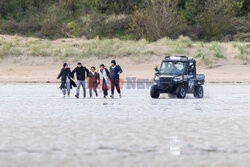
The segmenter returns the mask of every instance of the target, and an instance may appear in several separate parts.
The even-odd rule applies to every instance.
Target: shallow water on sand
[[[249,166],[250,160],[250,85],[232,85],[210,84],[205,86],[205,99],[194,99],[191,94],[185,99],[168,99],[166,95],[158,99],[150,99],[149,90],[122,90],[123,99],[105,99],[101,98],[93,99],[79,99],[71,98],[62,98],[57,84],[0,84],[0,167],[12,167],[16,166],[35,167],[81,167],[85,166],[104,167],[116,167],[120,166],[133,167],[139,167],[143,166],[152,167],[179,166],[211,166],[220,167]]]

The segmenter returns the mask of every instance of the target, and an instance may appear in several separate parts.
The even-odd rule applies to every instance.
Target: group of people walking
[[[121,95],[120,84],[120,74],[123,72],[121,66],[117,65],[115,60],[111,60],[111,65],[109,69],[105,68],[104,64],[101,64],[99,69],[97,70],[93,65],[90,69],[90,70],[83,66],[81,62],[77,62],[77,66],[72,72],[69,67],[67,63],[64,63],[62,68],[57,78],[58,79],[62,78],[61,79],[61,84],[60,89],[62,90],[63,96],[64,98],[66,95],[70,96],[70,92],[73,87],[77,87],[77,89],[75,96],[75,97],[79,99],[80,91],[81,86],[83,90],[83,97],[86,98],[86,85],[89,90],[89,94],[92,99],[93,95],[93,91],[95,94],[97,98],[98,94],[97,88],[101,88],[102,89],[104,98],[107,98],[108,94],[109,87],[111,87],[111,98],[114,98],[114,91],[116,87],[116,89],[118,93],[120,98],[122,97]],[[76,73],[77,84],[72,80],[75,80],[75,75]]]

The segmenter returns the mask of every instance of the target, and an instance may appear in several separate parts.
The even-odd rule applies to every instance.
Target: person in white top
[[[104,96],[105,99],[108,95],[108,79],[109,73],[108,69],[105,68],[104,64],[102,64],[101,63],[100,68],[98,71],[101,83]]]

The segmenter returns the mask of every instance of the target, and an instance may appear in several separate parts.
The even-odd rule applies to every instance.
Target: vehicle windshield
[[[176,75],[180,75],[185,73],[187,65],[187,63],[185,62],[163,62],[160,69],[160,74]]]

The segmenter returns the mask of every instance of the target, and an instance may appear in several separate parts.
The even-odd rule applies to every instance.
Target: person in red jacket
[[[92,89],[95,93],[97,98],[98,94],[97,91],[97,87],[99,84],[100,80],[99,75],[96,71],[96,69],[93,65],[91,68],[91,70],[88,75],[89,83],[88,81],[88,86],[89,90],[90,98],[92,98]]]

